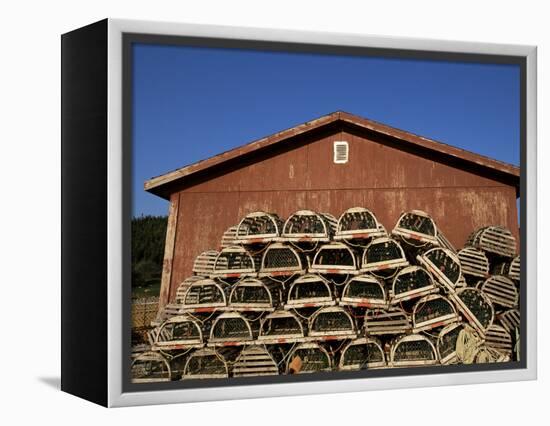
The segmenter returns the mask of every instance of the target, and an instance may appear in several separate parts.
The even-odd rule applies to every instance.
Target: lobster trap
[[[504,275],[517,282],[519,282],[521,277],[520,276],[520,256],[516,256],[512,261],[503,262],[495,266],[493,270],[493,274],[498,275]]]
[[[363,240],[385,236],[386,232],[378,221],[373,213],[365,208],[359,207],[354,207],[345,211],[340,217],[338,221],[336,231],[334,237],[335,240],[343,240],[351,242],[354,240]]]
[[[341,307],[335,307],[327,307],[317,310],[312,316],[310,320],[309,331],[308,333],[309,337],[315,340],[338,340],[354,338],[356,337],[356,329],[354,320],[349,313]]]
[[[201,379],[224,378],[229,378],[229,371],[228,364],[222,356],[217,353],[213,348],[203,348],[195,351],[190,355],[186,362],[182,378],[182,380],[191,379]]]
[[[355,253],[345,244],[336,242],[336,243],[322,245],[315,255],[311,266],[309,269],[311,272],[323,274],[358,274],[358,268],[357,259]]]
[[[291,276],[297,274],[304,274],[307,268],[307,258],[299,253],[296,249],[288,245],[280,243],[273,243],[267,247],[262,256],[259,274],[260,277],[264,277]]]
[[[199,322],[187,315],[179,315],[170,318],[163,323],[158,329],[155,334],[155,339],[152,348],[154,350],[176,350],[194,348],[203,346],[203,333]]]
[[[402,336],[395,341],[391,348],[390,355],[390,365],[393,367],[410,367],[434,365],[438,363],[437,352],[435,347],[431,340],[424,336],[419,334],[412,334],[410,335]]]
[[[241,314],[237,312],[225,312],[219,316],[213,321],[210,333],[210,337],[208,342],[208,346],[233,346],[246,344],[254,340],[254,334],[250,322]]]
[[[425,330],[429,330],[447,325],[451,323],[456,322],[460,319],[453,304],[446,298],[440,295],[429,295],[418,300],[414,307],[412,316],[413,322],[413,333],[417,333]]]
[[[337,221],[333,216],[327,213],[318,213],[308,210],[300,210],[291,215],[284,224],[283,231],[280,238],[284,241],[295,242],[329,242],[336,229]]]
[[[361,272],[370,272],[375,275],[382,278],[389,278],[395,275],[398,269],[409,265],[402,248],[398,242],[390,238],[383,237],[374,240],[370,242],[363,252],[361,268]]]
[[[437,237],[438,231],[435,223],[431,217],[425,212],[418,210],[414,210],[402,213],[397,222],[391,234],[397,236],[406,244],[416,247],[422,247],[428,244],[437,246],[439,243]]]
[[[512,280],[502,275],[493,275],[483,282],[480,289],[485,293],[491,302],[495,305],[501,306],[505,308],[513,308],[518,306],[519,298],[519,294],[517,288]]]
[[[233,242],[236,244],[243,244],[247,245],[268,243],[277,240],[282,232],[283,222],[277,214],[259,211],[247,214],[241,221],[237,227],[236,233]]]
[[[489,276],[490,268],[489,260],[483,251],[480,250],[473,247],[466,247],[458,252],[458,256],[461,266],[462,274],[470,276],[484,279]]]
[[[187,278],[178,286],[176,290],[175,303],[181,305],[185,304],[185,296],[190,286],[195,283],[201,281],[208,279],[203,276],[194,275]]]
[[[345,286],[339,301],[339,305],[346,306],[372,308],[387,308],[388,304],[388,297],[383,284],[375,277],[369,274],[362,275],[353,277]]]
[[[290,354],[287,360],[286,369],[285,368],[287,374],[303,374],[327,371],[331,371],[332,367],[332,359],[327,350],[318,344],[313,342],[311,343],[302,343],[295,347]]]
[[[269,376],[279,374],[279,370],[277,362],[271,354],[265,347],[259,346],[245,346],[233,365],[232,372],[233,377]]]
[[[221,278],[240,278],[250,276],[256,276],[260,265],[260,260],[258,255],[254,256],[249,253],[246,249],[240,246],[230,246],[221,250],[216,259],[214,267],[213,276]]]
[[[485,344],[487,347],[495,349],[504,354],[511,356],[513,352],[513,341],[510,333],[502,326],[493,323],[486,331],[485,336]]]
[[[228,308],[234,311],[272,311],[276,308],[281,298],[281,290],[278,284],[265,280],[261,280],[253,278],[245,278],[234,285],[230,294]]]
[[[484,345],[479,347],[474,360],[475,363],[492,363],[507,362],[510,360],[510,356],[500,351],[490,347]]]
[[[237,234],[237,230],[238,226],[230,226],[223,234],[220,243],[220,248],[226,248],[235,245],[236,236]]]
[[[437,247],[427,251],[424,253],[417,256],[417,259],[421,265],[425,267],[440,284],[448,291],[453,293],[455,292],[455,288],[462,275],[459,258],[454,253],[447,249]]]
[[[188,312],[211,312],[215,310],[223,310],[227,305],[227,299],[226,294],[227,284],[210,279],[202,279],[194,282],[189,286],[183,298],[183,311]]]
[[[214,273],[215,263],[218,256],[219,252],[215,250],[210,250],[203,252],[197,256],[194,262],[192,270],[195,275],[209,277]]]
[[[327,280],[318,275],[312,274],[308,274],[298,277],[292,284],[288,292],[287,301],[284,306],[285,309],[307,308],[329,306],[335,305],[335,300],[334,300],[331,288]]]
[[[494,310],[491,302],[483,292],[474,288],[467,287],[453,294],[449,294],[449,296],[457,308],[464,316],[473,328],[479,333],[481,337],[484,337],[486,329],[492,324],[494,317]]]
[[[498,314],[497,318],[502,326],[511,334],[515,329],[520,327],[520,313],[518,309],[511,309]]]
[[[387,366],[385,355],[380,342],[374,338],[359,338],[350,342],[342,351],[338,368],[341,371],[355,371],[365,369],[376,369],[388,367]]]
[[[154,321],[151,322],[151,326],[160,326],[163,322],[172,317],[184,313],[183,305],[184,303],[185,294],[192,283],[205,279],[205,277],[194,275],[184,280],[176,289],[175,303],[169,303],[159,310],[157,316]]]
[[[513,258],[516,253],[516,240],[512,233],[506,228],[499,226],[488,226],[479,229],[472,233],[468,238],[466,245],[472,246],[480,249],[486,252],[499,256]]]
[[[441,364],[446,365],[458,363],[458,359],[456,350],[458,337],[460,333],[464,328],[464,324],[455,322],[444,327],[439,333],[436,345],[438,356]]]
[[[143,352],[134,359],[131,366],[131,375],[133,383],[166,382],[171,380],[171,372],[169,363],[159,352]]]
[[[261,322],[259,335],[257,339],[258,343],[265,344],[282,344],[299,342],[303,342],[305,338],[304,328],[301,322],[296,315],[288,311],[276,311],[263,318]]]
[[[404,334],[411,332],[411,321],[409,316],[405,311],[400,308],[394,307],[387,310],[375,309],[366,311],[364,319],[364,329],[367,336]]]
[[[406,301],[428,295],[439,291],[431,276],[424,268],[417,266],[409,266],[399,271],[393,280],[392,285],[392,293],[391,304],[399,304]]]

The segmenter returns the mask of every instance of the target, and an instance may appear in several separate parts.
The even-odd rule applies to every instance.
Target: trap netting
[[[399,236],[406,244],[414,246],[421,246],[428,244],[439,245],[437,238],[437,228],[432,218],[425,212],[417,210],[402,213],[391,234]]]
[[[328,282],[320,276],[313,274],[307,274],[296,279],[292,284],[288,292],[287,301],[285,305],[285,309],[308,307],[330,306],[335,304],[333,297],[331,288]]]
[[[217,308],[222,308],[227,305],[226,292],[227,285],[223,283],[210,279],[204,279],[193,282],[188,288],[183,299],[183,309],[188,311],[196,309]]]
[[[439,333],[437,341],[437,350],[440,361],[440,363],[445,365],[449,364],[453,364],[457,362],[457,354],[456,349],[458,336],[465,326],[461,323],[453,323],[444,327]]]
[[[385,235],[385,232],[372,212],[362,207],[355,207],[347,210],[341,215],[338,221],[334,240],[343,240],[366,239],[379,237]]]
[[[229,297],[229,302],[228,307],[233,310],[238,311],[273,311],[280,300],[281,296],[281,291],[280,286],[265,279],[261,280],[253,278],[245,278],[234,285]]]
[[[317,273],[330,274],[355,274],[358,270],[357,259],[355,253],[349,247],[342,243],[333,243],[323,245],[316,253],[309,271]]]
[[[439,291],[431,276],[424,268],[417,266],[409,266],[399,271],[393,280],[392,287],[392,293],[391,304],[398,304],[408,300],[424,296]]]
[[[355,323],[350,314],[340,307],[326,307],[316,311],[310,319],[309,336],[314,337],[324,337],[329,336],[332,338],[351,338],[355,337]]]
[[[332,237],[336,228],[336,220],[332,215],[325,213],[318,213],[308,210],[302,210],[296,212],[289,217],[285,223],[281,237],[286,241],[293,241],[297,242],[306,241],[328,242]]]
[[[449,291],[453,292],[462,275],[460,263],[458,258],[454,253],[447,249],[441,248],[433,248],[418,256],[417,259],[429,272],[431,272],[435,279]]]
[[[155,352],[144,352],[135,358],[132,363],[131,370],[132,383],[162,382],[171,380],[171,373],[170,366],[166,359],[159,353]]]
[[[192,271],[195,275],[203,276],[207,277],[213,274],[216,260],[219,254],[219,252],[215,250],[208,250],[198,255],[195,259]]]
[[[412,316],[413,320],[413,332],[416,333],[421,331],[428,330],[446,325],[450,323],[458,321],[459,317],[453,304],[446,298],[440,295],[429,295],[418,300],[414,307]]]
[[[345,286],[340,299],[339,304],[345,306],[363,307],[372,308],[384,308],[388,306],[388,299],[384,285],[375,277],[368,274],[352,277]]]
[[[468,287],[459,291],[455,294],[450,294],[450,298],[454,301],[456,306],[475,330],[482,336],[484,336],[486,329],[492,324],[494,317],[494,309],[491,302],[484,293],[477,289]]]
[[[245,216],[238,225],[234,241],[237,244],[254,244],[271,242],[277,239],[282,232],[283,222],[277,214],[259,211],[250,213]]]
[[[410,334],[412,335],[402,336],[396,340],[392,346],[390,354],[392,367],[413,367],[418,366],[433,365],[438,362],[436,350],[432,342],[427,337],[417,334]]]
[[[195,351],[190,355],[186,363],[183,374],[182,379],[197,379],[220,378],[229,378],[229,371],[227,362],[213,349],[209,348],[203,348]]]
[[[342,351],[339,364],[339,371],[353,370],[383,368],[387,366],[384,352],[380,343],[377,339],[371,338],[360,338],[350,342]]]
[[[326,371],[331,371],[332,367],[332,360],[330,354],[323,347],[316,343],[303,343],[299,345],[292,351],[287,360],[286,370],[287,374],[291,373],[298,374],[312,373]]]
[[[203,335],[200,323],[190,316],[186,315],[177,315],[166,320],[156,331],[153,349],[158,350],[171,350],[202,346],[203,344]]]
[[[258,338],[258,342],[269,344],[292,343],[294,342],[303,341],[305,335],[303,325],[296,315],[288,311],[275,311],[262,319]]]
[[[304,273],[307,268],[307,262],[306,258],[301,256],[296,249],[288,245],[280,243],[275,243],[268,246],[264,252],[262,257],[259,276],[272,276],[291,275]]]
[[[361,267],[361,272],[369,272],[382,278],[390,278],[396,273],[398,268],[408,266],[408,262],[402,249],[398,242],[390,238],[383,237],[373,240],[365,249],[363,253]]]
[[[216,259],[214,268],[213,275],[223,278],[235,278],[247,276],[255,276],[260,265],[260,259],[254,257],[244,248],[240,246],[232,246],[223,248]]]
[[[251,341],[254,339],[253,330],[249,321],[244,316],[237,312],[226,312],[217,317],[212,324],[208,345],[214,346],[228,344],[226,343],[237,344]]]

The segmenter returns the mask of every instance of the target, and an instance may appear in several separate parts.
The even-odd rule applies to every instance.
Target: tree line
[[[133,217],[131,225],[132,251],[131,257],[132,261],[132,287],[141,287],[160,283],[162,271],[162,266],[164,254],[164,248],[167,224],[167,216],[148,216]]]

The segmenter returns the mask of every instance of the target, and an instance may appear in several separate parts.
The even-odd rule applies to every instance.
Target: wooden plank
[[[171,292],[172,265],[174,256],[175,240],[178,220],[179,200],[179,193],[175,193],[171,196],[167,226],[163,263],[159,303],[159,309],[163,308],[169,301]]]

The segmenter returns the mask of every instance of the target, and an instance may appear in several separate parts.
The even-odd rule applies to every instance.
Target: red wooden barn
[[[219,248],[221,236],[228,227],[235,225],[248,213],[255,211],[275,212],[284,219],[297,210],[306,209],[330,213],[337,217],[347,208],[358,206],[369,208],[389,231],[393,228],[401,212],[413,209],[423,210],[430,214],[448,239],[460,248],[472,231],[484,225],[502,225],[510,229],[519,242],[516,199],[519,195],[520,171],[518,167],[416,135],[344,112],[335,112],[144,182],[145,190],[170,201],[170,205],[161,291],[161,306],[173,299],[178,285],[191,274],[195,257],[205,250]],[[336,149],[337,145],[344,145],[341,151]]]

